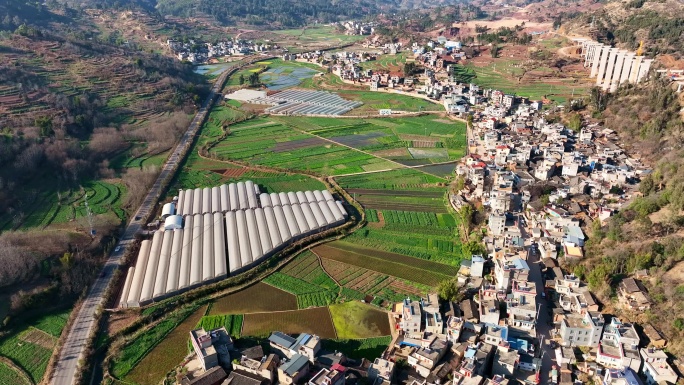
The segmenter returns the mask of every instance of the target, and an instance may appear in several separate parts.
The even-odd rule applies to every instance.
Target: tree
[[[492,45],[490,52],[492,58],[497,58],[499,54],[500,48],[500,47],[496,45]]]
[[[593,87],[590,92],[590,102],[595,111],[600,113],[605,110],[608,103],[608,94],[603,92],[599,87]]]
[[[673,325],[676,329],[680,331],[684,330],[684,319],[680,318],[678,318],[674,321]]]
[[[41,137],[45,137],[50,136],[54,133],[53,128],[53,123],[51,118],[47,116],[43,116],[35,119],[35,125],[39,128]]]
[[[416,71],[416,64],[413,62],[406,62],[404,65],[403,70],[404,76],[408,77],[409,76],[413,75]]]
[[[579,113],[572,113],[569,118],[568,121],[568,128],[575,132],[580,132],[582,125],[582,119]]]
[[[439,296],[442,300],[460,302],[463,298],[463,294],[460,287],[455,279],[449,279],[441,281],[438,285],[437,290]]]
[[[486,249],[483,243],[479,241],[475,240],[471,240],[462,245],[462,251],[465,258],[469,259],[473,255],[482,255],[486,254]]]
[[[240,74],[239,79],[239,84],[242,85],[245,83],[245,79],[244,74]]]

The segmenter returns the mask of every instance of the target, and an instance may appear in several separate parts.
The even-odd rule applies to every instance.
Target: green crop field
[[[324,44],[331,46],[345,44],[363,40],[365,36],[355,35],[348,35],[338,32],[334,26],[325,26],[310,26],[301,29],[281,30],[273,32],[284,36],[280,39],[275,39],[283,46],[296,50],[301,50],[301,45]],[[292,38],[296,38],[297,44],[291,44]]]
[[[383,336],[391,334],[388,315],[387,313],[371,306],[357,301],[352,301],[330,306],[330,311],[336,330],[338,338],[343,339],[351,339],[375,337]]]
[[[25,327],[14,331],[0,339],[0,355],[10,359],[19,367],[26,372],[34,383],[39,383],[45,373],[49,359],[53,353],[58,338],[65,326],[70,311],[66,310],[63,310],[50,313],[28,322]]]
[[[321,280],[323,284],[333,285],[332,290],[323,287],[289,275],[280,272],[276,272],[262,281],[268,284],[297,296],[298,307],[301,309],[312,307],[326,306],[334,302],[337,296],[335,285],[328,276],[326,282],[324,277],[315,279]]]
[[[323,175],[336,175],[366,171],[364,167],[375,164],[388,162],[343,146],[332,143],[282,125],[276,125],[251,129],[236,127],[228,137],[212,148],[211,154],[220,159],[248,162],[251,164],[282,169],[311,172]],[[391,168],[391,163],[386,166]]]
[[[187,333],[199,320],[204,313],[204,308],[199,306],[187,306],[170,315],[126,345],[116,359],[112,361],[111,372],[115,377],[122,379],[130,375],[134,381],[143,385],[152,382],[156,383],[165,373],[178,363],[187,352]],[[151,374],[150,363],[154,363],[155,373]],[[178,325],[183,325],[183,330],[179,329]],[[164,360],[163,363],[156,360]]]
[[[202,317],[195,327],[195,329],[203,328],[208,331],[222,327],[225,327],[227,332],[231,337],[236,338],[240,337],[243,320],[243,315],[239,314],[233,314],[231,315],[220,315],[206,316]]]
[[[440,281],[453,277],[448,265],[427,261],[412,257],[393,253],[381,252],[370,248],[360,247],[337,241],[324,245],[315,247],[314,251],[323,258],[335,260],[384,274],[430,286],[436,286]],[[416,266],[422,263],[427,269]]]
[[[519,62],[507,60],[498,60],[486,66],[469,66],[459,69],[458,74],[463,80],[472,82],[483,87],[497,89],[504,92],[526,97],[539,101],[545,97],[551,100],[562,103],[574,95],[586,94],[590,88],[588,84],[577,77],[561,78],[528,79],[524,77],[522,81],[518,80],[522,74],[522,70],[519,66]],[[539,73],[551,71],[541,67],[534,70]]]
[[[65,223],[76,219],[85,217],[87,213],[85,205],[85,194],[87,193],[88,203],[94,215],[110,215],[124,220],[126,215],[121,208],[122,200],[126,190],[123,184],[100,181],[88,181],[78,188],[60,191],[54,190],[45,190],[33,198],[33,203],[26,206],[28,209],[25,216],[21,222],[20,229],[43,228],[53,224]],[[8,230],[14,227],[14,222],[8,214],[6,217],[0,217],[0,230]]]
[[[364,358],[372,362],[376,358],[380,357],[387,348],[391,342],[392,338],[391,336],[386,336],[382,337],[378,337],[361,339],[347,339],[333,340],[329,339],[321,341],[323,349],[330,351],[338,351],[343,353],[348,357],[354,359],[360,359]]]
[[[258,283],[248,288],[240,291],[217,299],[213,303],[209,312],[210,315],[230,314],[240,314],[245,313],[293,310],[297,310],[297,300],[295,296],[284,291],[263,283]]]
[[[376,60],[361,62],[360,67],[364,70],[370,69],[374,70],[389,71],[403,71],[403,67],[407,60],[407,53],[399,53],[395,55],[388,54],[384,55],[379,55]]]
[[[31,385],[24,377],[19,375],[15,370],[0,361],[0,384],[15,385]]]
[[[424,173],[416,169],[400,169],[386,172],[340,177],[336,179],[340,186],[346,189],[394,190],[413,190],[422,191],[443,192],[444,188],[438,185],[446,180],[430,174]]]

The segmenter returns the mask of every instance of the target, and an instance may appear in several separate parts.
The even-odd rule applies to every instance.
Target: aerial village
[[[475,255],[463,262],[457,278],[462,294],[460,301],[441,301],[437,293],[428,293],[420,300],[407,299],[394,305],[391,315],[394,332],[392,344],[374,361],[349,359],[339,352],[322,350],[319,336],[306,334],[287,335],[275,330],[268,339],[269,353],[261,345],[237,352],[225,328],[214,330],[195,330],[190,333],[196,357],[184,384],[295,384],[324,385],[401,383],[411,385],[441,384],[466,385],[547,384],[602,383],[606,385],[640,385],[677,382],[678,376],[667,361],[666,341],[654,325],[635,325],[601,313],[601,306],[583,281],[560,267],[566,262],[583,258],[585,235],[581,226],[598,220],[602,223],[637,194],[638,177],[651,171],[623,150],[614,132],[589,123],[574,131],[561,124],[549,122],[549,116],[560,107],[543,110],[543,103],[468,84],[462,84],[453,79],[450,64],[463,54],[458,44],[448,44],[449,57],[424,50],[423,46],[412,46],[415,57],[426,68],[420,79],[360,70],[357,64],[372,54],[311,52],[283,57],[287,60],[317,61],[331,65],[333,71],[349,82],[367,82],[371,89],[396,88],[441,101],[450,114],[473,117],[468,133],[468,153],[454,171],[462,181],[462,189],[449,195],[449,202],[455,211],[468,204],[482,209],[486,214],[485,237],[487,255]],[[620,307],[641,312],[650,308],[649,294],[639,280],[641,271],[621,281],[617,294]],[[403,48],[398,45],[385,45],[382,52],[395,53]]]

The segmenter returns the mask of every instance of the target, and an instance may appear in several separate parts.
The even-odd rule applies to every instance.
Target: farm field
[[[275,41],[287,48],[296,50],[301,50],[300,46],[309,46],[313,44],[324,46],[332,46],[356,42],[365,38],[363,36],[355,35],[347,35],[343,33],[338,33],[334,26],[316,26],[312,27],[308,26],[301,29],[296,29],[273,31],[274,33],[283,36],[280,39],[276,38]]]
[[[406,63],[407,59],[407,54],[402,52],[395,55],[388,54],[384,55],[379,55],[375,60],[362,62],[358,65],[364,70],[368,69],[395,72],[402,72],[404,63]]]
[[[209,315],[234,314],[238,314],[256,312],[262,312],[292,310],[297,310],[297,301],[295,296],[269,285],[262,283],[258,283],[238,292],[218,299],[214,301],[209,311]]]
[[[208,331],[222,327],[225,327],[229,335],[234,338],[238,338],[240,337],[243,320],[243,315],[224,315],[206,316],[202,317],[195,327],[195,329],[203,328]]]
[[[388,162],[334,143],[327,142],[309,134],[298,131],[283,125],[278,125],[248,129],[242,129],[239,124],[227,138],[211,149],[210,153],[220,159],[241,161],[256,165],[275,168],[316,173],[320,175],[335,175],[367,171],[366,167],[379,167],[391,168],[392,164]]]
[[[165,318],[150,329],[145,331],[123,348],[117,359],[112,362],[110,369],[113,376],[120,379],[127,378],[142,385],[155,384],[163,377],[165,373],[179,363],[182,358],[187,354],[187,334],[205,313],[206,307],[195,305],[191,305],[176,311]],[[151,365],[156,369],[151,374]]]
[[[581,81],[581,77],[559,78],[544,73],[552,70],[540,67],[526,73],[519,66],[519,62],[515,60],[507,60],[503,59],[484,65],[469,65],[465,67],[459,67],[459,74],[464,81],[470,81],[483,87],[498,89],[504,92],[526,97],[536,100],[541,100],[545,98],[562,103],[571,98],[573,94],[585,94],[589,89],[590,84]]]
[[[126,192],[125,186],[119,182],[113,183],[102,181],[87,181],[78,188],[60,191],[43,189],[42,193],[32,196],[32,203],[24,205],[26,214],[20,223],[19,229],[44,228],[52,224],[60,224],[83,218],[87,215],[85,204],[86,194],[87,194],[88,203],[94,215],[107,215],[120,220],[125,220],[126,214],[121,208],[123,197]],[[0,231],[13,229],[16,225],[16,221],[8,215],[0,217]]]
[[[26,385],[31,385],[25,378],[21,376],[13,369],[4,363],[0,362],[0,384]]]
[[[401,169],[377,173],[338,177],[336,180],[340,186],[347,190],[352,189],[381,190],[389,190],[382,193],[395,194],[397,190],[441,192],[439,193],[444,194],[444,187],[440,185],[446,182],[445,179],[429,174],[424,173],[416,169]]]
[[[266,278],[264,281],[296,295],[297,295],[298,306],[301,310],[310,307],[326,306],[334,302],[338,296],[339,287],[322,268],[316,256],[310,251],[306,251],[289,263],[280,271]]]
[[[45,373],[46,368],[60,334],[65,326],[70,310],[63,310],[53,312],[28,322],[24,328],[12,332],[0,340],[0,355],[11,360],[19,367],[25,371],[34,383],[40,382]],[[14,370],[6,366],[6,370]],[[4,374],[0,371],[0,378]]]
[[[330,306],[330,311],[337,334],[338,338],[343,339],[353,339],[374,337],[387,335],[391,334],[388,316],[387,313],[371,306],[357,301],[351,301]]]
[[[266,337],[273,331],[277,330],[289,334],[296,334],[303,333],[316,334],[322,338],[336,338],[335,328],[332,321],[328,307],[318,307],[308,309],[291,311],[245,314],[244,318],[243,331],[244,336]]]
[[[459,121],[436,119],[432,116],[378,119],[343,119],[308,117],[284,117],[274,116],[268,119],[256,119],[230,125],[231,134],[210,149],[210,154],[218,159],[238,161],[271,168],[310,172],[320,175],[336,175],[358,173],[368,171],[401,168],[400,164],[389,162],[380,157],[368,155],[363,152],[384,151],[400,148],[409,149],[402,157],[386,156],[387,159],[399,161],[417,159],[422,165],[458,159],[464,151],[465,125]],[[212,130],[208,128],[207,135],[212,135]],[[425,175],[425,170],[417,173]]]
[[[315,247],[314,251],[323,258],[338,261],[402,279],[409,280],[420,284],[434,287],[441,281],[450,277],[449,266],[399,254],[386,252],[380,253],[376,250],[364,247],[359,247],[338,241]]]

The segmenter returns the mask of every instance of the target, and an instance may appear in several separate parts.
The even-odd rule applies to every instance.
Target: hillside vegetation
[[[97,273],[101,257],[112,248],[116,231],[127,218],[126,210],[136,207],[152,182],[165,155],[186,128],[197,102],[208,89],[202,77],[193,73],[192,68],[173,59],[143,49],[114,33],[105,33],[96,22],[100,20],[63,4],[0,0],[0,166],[0,288],[10,296],[12,318],[32,309],[41,309],[77,297]],[[86,198],[92,213],[92,220],[87,220]],[[90,237],[90,227],[96,232]]]
[[[611,313],[639,322],[650,322],[663,330],[670,342],[669,351],[674,354],[684,353],[684,300],[684,203],[684,153],[683,142],[684,126],[679,111],[681,107],[680,102],[669,81],[653,79],[645,84],[621,88],[604,103],[598,103],[598,92],[594,90],[591,104],[594,117],[599,118],[606,127],[615,131],[620,135],[630,154],[637,157],[642,154],[642,160],[653,166],[653,172],[642,177],[640,187],[643,196],[636,199],[602,225],[597,220],[586,229],[589,240],[586,245],[586,258],[576,265],[568,266],[570,270],[587,281]],[[643,313],[621,310],[616,301],[616,289],[622,279],[631,276],[638,270],[648,270],[649,277],[643,280],[653,303],[652,309]]]

